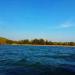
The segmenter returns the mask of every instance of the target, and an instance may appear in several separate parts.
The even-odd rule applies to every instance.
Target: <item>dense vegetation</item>
[[[14,45],[15,44],[20,44],[18,45],[23,44],[38,45],[63,45],[66,46],[64,45],[69,46],[75,46],[75,42],[54,42],[42,39],[38,39],[28,40],[28,39],[16,41],[7,39],[2,37],[0,37],[0,44],[10,44]]]

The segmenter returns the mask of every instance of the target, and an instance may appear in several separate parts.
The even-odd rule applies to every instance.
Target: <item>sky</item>
[[[3,37],[4,37],[15,40],[26,39],[42,38],[47,39],[53,41],[74,41],[75,43],[75,0],[0,0],[0,36]]]

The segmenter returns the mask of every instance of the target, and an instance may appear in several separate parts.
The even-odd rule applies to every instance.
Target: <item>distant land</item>
[[[14,45],[54,45],[58,46],[56,45],[61,46],[75,46],[75,42],[54,42],[42,39],[33,39],[31,40],[27,39],[21,40],[15,41],[17,40],[12,40],[2,37],[0,37],[0,45],[7,45],[5,44]]]

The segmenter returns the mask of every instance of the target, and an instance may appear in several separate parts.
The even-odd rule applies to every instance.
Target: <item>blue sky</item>
[[[0,0],[0,36],[6,37],[12,39],[25,39],[42,38],[47,39],[53,41],[75,41],[75,0]]]

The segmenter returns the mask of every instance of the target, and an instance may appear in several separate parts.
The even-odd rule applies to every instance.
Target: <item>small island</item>
[[[75,46],[75,42],[54,42],[43,39],[33,39],[31,40],[27,39],[21,40],[15,41],[17,40],[12,40],[2,37],[0,37],[0,45],[31,45],[44,46]]]

